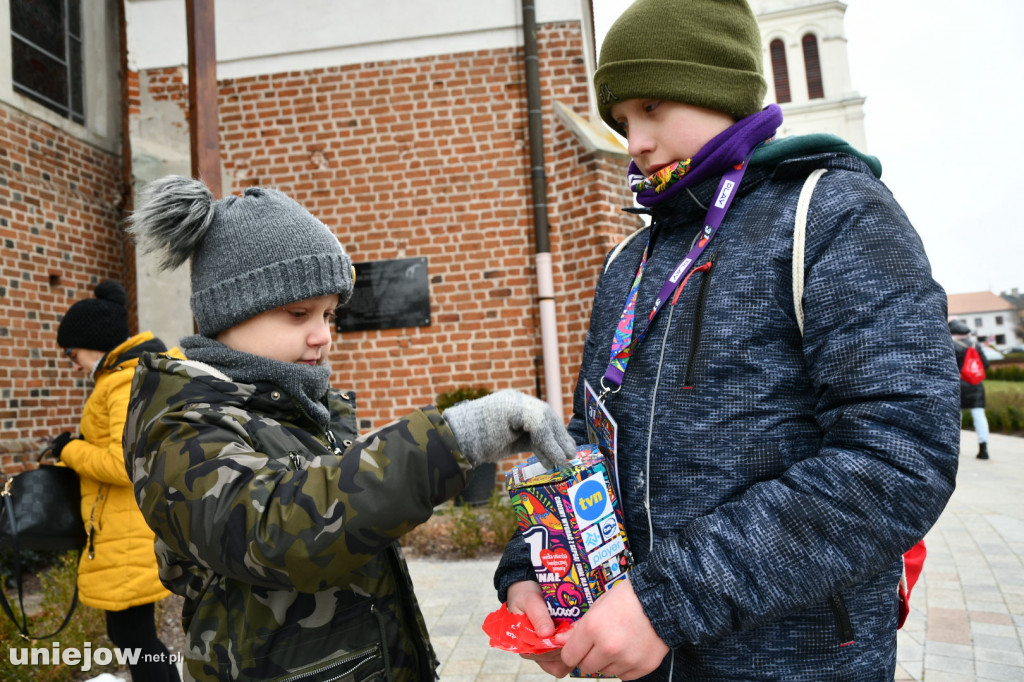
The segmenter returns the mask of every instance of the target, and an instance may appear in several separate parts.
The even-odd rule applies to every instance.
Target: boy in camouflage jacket
[[[192,308],[200,334],[181,340],[187,361],[153,353],[142,357],[133,386],[124,443],[126,463],[139,505],[155,534],[161,581],[186,600],[182,617],[187,636],[185,676],[201,680],[431,680],[438,665],[396,539],[430,517],[434,506],[460,493],[474,464],[530,450],[551,466],[562,466],[575,449],[561,421],[546,404],[512,390],[450,407],[444,416],[429,406],[361,438],[357,433],[354,395],[329,388],[328,354],[335,308],[351,295],[353,274],[350,260],[330,230],[284,194],[256,187],[217,202],[199,181],[171,176],[148,185],[130,227],[145,250],[164,250],[164,267],[174,267],[191,258]]]

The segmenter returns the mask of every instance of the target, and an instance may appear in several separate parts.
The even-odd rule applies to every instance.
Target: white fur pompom
[[[205,184],[195,179],[171,175],[150,182],[141,190],[138,206],[129,219],[128,232],[134,235],[143,253],[164,252],[159,264],[162,269],[174,269],[190,258],[207,232],[214,215],[214,197]]]

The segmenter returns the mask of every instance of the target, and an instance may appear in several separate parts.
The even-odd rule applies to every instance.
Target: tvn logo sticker
[[[620,536],[620,529],[617,521],[613,515],[600,520],[600,528],[605,541]],[[588,547],[587,550],[592,549]]]
[[[612,510],[607,481],[602,473],[596,473],[567,490],[581,532],[609,514]]]
[[[722,189],[715,202],[715,206],[719,208],[724,208],[736,183],[730,180],[725,180],[723,183]]]

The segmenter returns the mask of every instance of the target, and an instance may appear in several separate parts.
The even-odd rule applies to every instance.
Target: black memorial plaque
[[[353,295],[349,303],[340,309],[337,321],[338,332],[422,326],[431,325],[429,291],[426,258],[408,258],[360,263],[355,264],[356,278]]]

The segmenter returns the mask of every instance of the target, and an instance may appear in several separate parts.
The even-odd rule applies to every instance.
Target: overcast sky
[[[847,0],[846,24],[852,88],[865,97],[865,121],[868,150],[883,162],[883,179],[903,207],[922,238],[936,278],[948,293],[1024,290],[1024,176],[1021,164],[1024,140],[1024,0]],[[608,27],[631,0],[593,0],[598,46]]]

